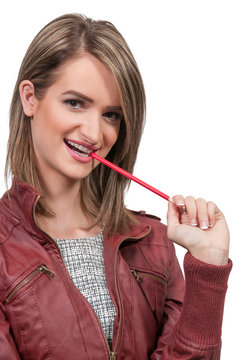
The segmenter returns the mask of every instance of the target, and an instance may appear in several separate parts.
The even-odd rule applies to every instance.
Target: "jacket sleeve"
[[[185,256],[184,262],[185,278],[184,300],[181,304],[180,295],[184,286],[181,280],[179,264],[174,253],[170,263],[169,272],[172,276],[169,280],[169,284],[165,304],[163,319],[163,324],[160,332],[156,350],[151,355],[150,360],[219,360],[221,347],[221,332],[224,304],[228,278],[232,265],[230,259],[227,265],[223,266],[218,266],[212,265],[202,262],[195,258],[188,252]]]
[[[10,327],[8,322],[5,316],[0,307],[0,360],[20,360],[20,357],[17,351],[16,346],[10,332]]]

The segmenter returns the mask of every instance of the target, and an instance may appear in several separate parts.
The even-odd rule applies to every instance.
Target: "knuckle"
[[[184,199],[183,195],[178,194],[174,196],[173,195],[173,199],[177,200],[178,199]]]
[[[209,202],[207,203],[209,207],[216,207],[215,203],[211,201],[207,201]]]
[[[187,196],[185,199],[185,201],[190,202],[194,202],[195,200],[196,199],[192,196]]]
[[[181,195],[175,195],[173,198],[174,201],[177,206],[179,206],[184,205],[185,201],[183,196]]]
[[[200,197],[196,199],[196,202],[199,204],[205,203],[206,202],[204,198]]]
[[[213,202],[209,201],[208,204],[208,212],[210,217],[214,217],[214,213],[216,208],[216,206]]]

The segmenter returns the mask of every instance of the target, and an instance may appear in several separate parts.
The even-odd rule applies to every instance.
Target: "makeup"
[[[119,173],[132,180],[140,185],[144,187],[163,198],[168,201],[174,202],[172,198],[164,193],[155,188],[143,181],[131,174],[117,166],[105,159],[101,157],[94,152],[93,152],[89,155],[93,158],[99,161],[105,165],[109,167]]]
[[[90,156],[88,155],[90,154],[83,154],[82,152],[82,154],[75,151],[71,148],[69,146],[66,142],[65,144],[66,148],[69,153],[72,157],[73,158],[78,161],[82,163],[88,163],[92,160]]]

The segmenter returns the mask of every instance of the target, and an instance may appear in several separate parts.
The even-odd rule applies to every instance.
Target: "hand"
[[[191,196],[184,198],[181,194],[173,197],[174,204],[169,200],[167,217],[168,225],[168,238],[187,249],[194,257],[209,264],[220,265],[225,265],[228,263],[229,241],[229,231],[223,214],[222,213],[213,202],[206,202],[204,199],[200,198],[196,200]]]

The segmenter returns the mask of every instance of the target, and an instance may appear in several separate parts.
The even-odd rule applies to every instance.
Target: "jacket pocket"
[[[142,283],[140,282],[144,281],[144,278],[147,277],[157,281],[164,285],[166,288],[167,286],[167,282],[166,278],[162,275],[161,276],[157,274],[157,275],[151,272],[147,271],[143,271],[137,270],[133,268],[130,268],[131,271],[137,281],[137,282]]]
[[[54,277],[55,276],[54,272],[50,270],[43,264],[41,264],[34,269],[15,286],[9,293],[3,302],[3,305],[5,305],[12,299],[16,297],[20,290],[21,290],[34,280],[38,276],[40,276],[40,274],[46,274],[50,279]]]
[[[154,273],[152,270],[138,269],[131,267],[130,266],[130,270],[142,291],[159,325],[161,323],[166,295],[167,289],[167,278],[162,274]]]
[[[52,358],[51,354],[52,352],[49,341],[49,334],[46,327],[48,325],[45,316],[51,305],[49,298],[52,300],[57,281],[52,282],[55,276],[54,272],[47,268],[43,261],[39,259],[39,262],[31,265],[14,281],[8,291],[3,302],[5,315],[9,322],[12,334],[17,347],[20,358],[26,360],[40,360],[44,359],[47,360]],[[50,314],[54,310],[50,309]]]

